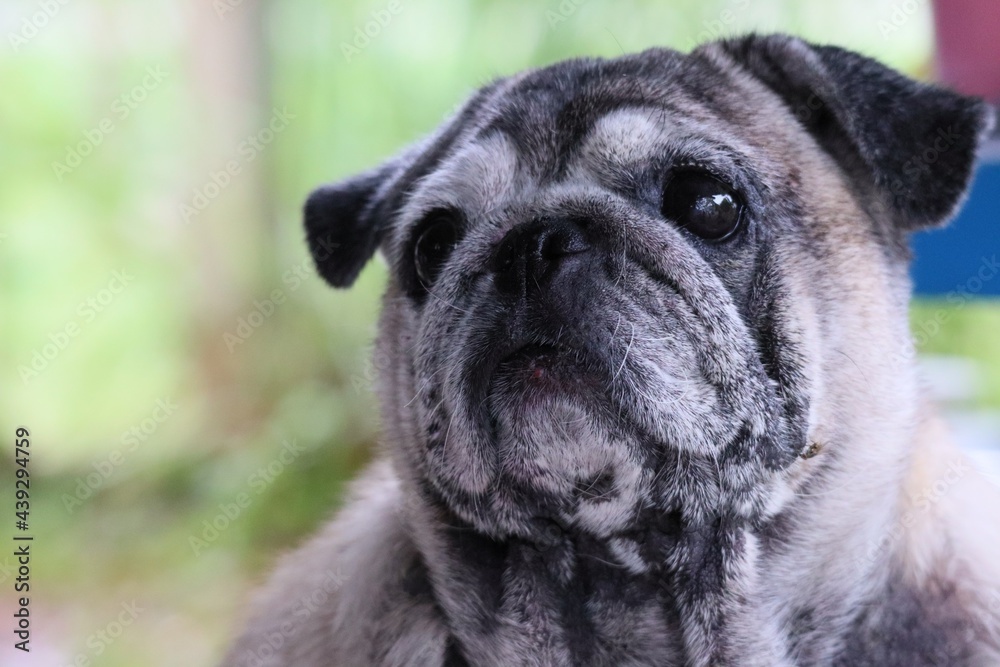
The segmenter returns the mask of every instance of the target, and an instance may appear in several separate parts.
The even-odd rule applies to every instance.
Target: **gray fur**
[[[988,112],[974,100],[908,80],[859,55],[782,36],[750,37],[705,45],[688,55],[657,49],[613,60],[576,60],[501,80],[477,93],[439,132],[373,172],[316,192],[306,210],[309,240],[321,272],[333,285],[347,286],[378,246],[392,267],[377,342],[385,451],[331,527],[283,562],[259,596],[247,628],[223,662],[226,666],[636,666],[746,667],[991,665],[1000,663],[1000,533],[997,494],[971,471],[963,472],[932,505],[919,497],[961,459],[921,401],[908,348],[906,238],[911,229],[944,222],[962,198]],[[709,171],[741,192],[749,220],[738,241],[712,245],[662,219],[657,201],[665,174],[694,164]],[[568,230],[586,249],[560,258],[544,281],[503,284],[511,240],[536,228]],[[426,294],[413,289],[413,230],[430,210],[461,210],[461,238]],[[939,141],[935,164],[920,161],[923,148]]]

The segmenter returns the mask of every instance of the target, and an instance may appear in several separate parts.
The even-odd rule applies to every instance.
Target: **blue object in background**
[[[916,234],[912,242],[914,257],[911,273],[914,281],[916,294],[920,296],[943,297],[954,294],[959,297],[1000,295],[1000,224],[1000,147],[995,144],[988,146],[978,168],[969,197],[959,214],[949,226]]]

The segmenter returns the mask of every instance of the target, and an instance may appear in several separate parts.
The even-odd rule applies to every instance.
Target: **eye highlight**
[[[733,188],[706,172],[698,170],[684,170],[671,173],[663,189],[661,211],[664,217],[699,237],[711,242],[720,242],[731,238],[741,227],[745,214],[745,206],[740,196]]]
[[[426,293],[436,280],[442,267],[461,238],[461,214],[453,209],[441,208],[430,211],[418,224],[415,229],[412,247],[412,258],[415,278],[414,293]]]

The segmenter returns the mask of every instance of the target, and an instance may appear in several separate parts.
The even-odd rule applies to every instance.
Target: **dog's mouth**
[[[527,373],[527,379],[536,380],[541,380],[553,369],[560,366],[564,366],[569,362],[579,362],[579,355],[566,345],[543,343],[529,343],[516,348],[501,359],[497,367],[497,374],[514,374]]]
[[[589,392],[601,389],[584,351],[563,344],[547,343],[529,343],[518,346],[500,358],[491,376],[488,392],[492,398],[506,397],[523,400],[559,393]]]

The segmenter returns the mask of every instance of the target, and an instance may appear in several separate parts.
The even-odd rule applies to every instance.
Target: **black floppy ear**
[[[380,194],[384,187],[398,172],[400,167],[397,161],[390,161],[372,170],[336,183],[320,187],[310,194],[304,207],[304,221],[308,245],[319,274],[333,287],[348,287],[353,284],[362,269],[378,248],[385,227],[375,214]]]
[[[406,149],[377,168],[337,183],[318,188],[308,198],[304,208],[304,220],[308,245],[319,273],[333,287],[349,287],[378,248],[407,194],[408,186],[432,171],[447,155],[452,147],[503,80],[499,79],[480,88],[434,133]]]
[[[907,231],[942,223],[954,213],[968,187],[978,145],[993,123],[993,112],[984,102],[932,85],[916,82],[867,57],[837,47],[813,45],[786,35],[750,36],[721,41],[718,46],[782,98],[799,120],[862,189],[872,189],[890,210],[897,227]]]

